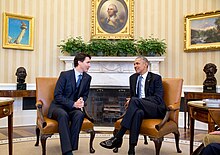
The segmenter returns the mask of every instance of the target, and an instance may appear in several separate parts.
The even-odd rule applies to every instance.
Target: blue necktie
[[[140,75],[138,80],[137,93],[138,98],[141,98],[142,88],[141,84],[143,77]]]
[[[76,87],[78,88],[81,82],[82,78],[82,74],[79,74],[78,77],[78,79],[76,83]]]

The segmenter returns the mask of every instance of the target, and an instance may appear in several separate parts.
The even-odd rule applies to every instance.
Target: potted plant
[[[132,56],[136,55],[137,50],[136,49],[135,42],[133,40],[125,39],[119,39],[121,40],[116,40],[114,44],[114,49],[116,50],[117,54],[117,56],[128,56],[126,55]]]
[[[91,55],[98,56],[107,56],[111,55],[111,51],[112,45],[111,41],[110,41],[106,39],[92,39],[87,45],[87,50]]]
[[[166,53],[167,44],[166,44],[164,39],[160,40],[159,38],[155,38],[151,36],[150,37],[146,39],[140,38],[137,42],[137,48],[138,52],[142,55],[153,56],[158,56],[156,55],[160,56],[164,54],[165,53]]]
[[[73,56],[77,53],[81,52],[85,52],[86,48],[86,44],[83,40],[81,36],[79,36],[75,38],[71,37],[66,40],[61,40],[61,43],[58,45],[57,46],[61,49],[61,53],[66,53],[64,52],[71,54],[69,55]]]

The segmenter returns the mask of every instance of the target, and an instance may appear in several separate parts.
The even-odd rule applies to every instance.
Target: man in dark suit
[[[78,149],[78,143],[80,130],[84,119],[84,114],[82,109],[85,105],[84,104],[88,97],[91,79],[91,76],[86,73],[90,69],[90,65],[91,55],[80,53],[75,56],[74,61],[74,69],[67,71],[61,72],[55,87],[54,95],[54,99],[51,104],[50,109],[49,107],[48,117],[54,119],[58,121],[58,127],[60,138],[61,147],[63,155],[72,155],[72,151]]]
[[[121,127],[118,133],[113,137],[107,140],[101,142],[100,145],[106,148],[111,149],[115,147],[121,147],[122,141],[123,136],[127,130],[130,130],[129,143],[129,148],[128,155],[135,155],[135,147],[137,144],[141,123],[144,118],[162,118],[165,116],[166,110],[165,104],[163,100],[163,89],[161,76],[148,71],[148,67],[149,63],[146,57],[140,56],[135,59],[134,64],[134,68],[136,73],[130,76],[130,97],[125,104],[127,108],[126,114],[124,116],[121,123]]]

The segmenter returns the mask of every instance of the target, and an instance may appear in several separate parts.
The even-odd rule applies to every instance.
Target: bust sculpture
[[[214,74],[217,72],[217,68],[216,65],[212,63],[209,63],[205,65],[203,70],[206,74],[206,78],[204,82],[203,83],[203,92],[205,92],[216,93],[216,89],[217,81],[215,77],[214,78]]]
[[[26,86],[25,79],[27,75],[26,70],[24,67],[19,67],[19,69],[18,67],[15,75],[17,76],[17,90],[26,90]]]

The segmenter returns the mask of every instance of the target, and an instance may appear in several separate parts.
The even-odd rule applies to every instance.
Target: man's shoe
[[[129,155],[135,155],[135,149],[129,149],[128,154]]]
[[[113,137],[109,139],[101,142],[100,145],[105,148],[110,149],[116,148],[114,147],[120,148],[122,144],[122,139],[119,139],[115,137]]]

